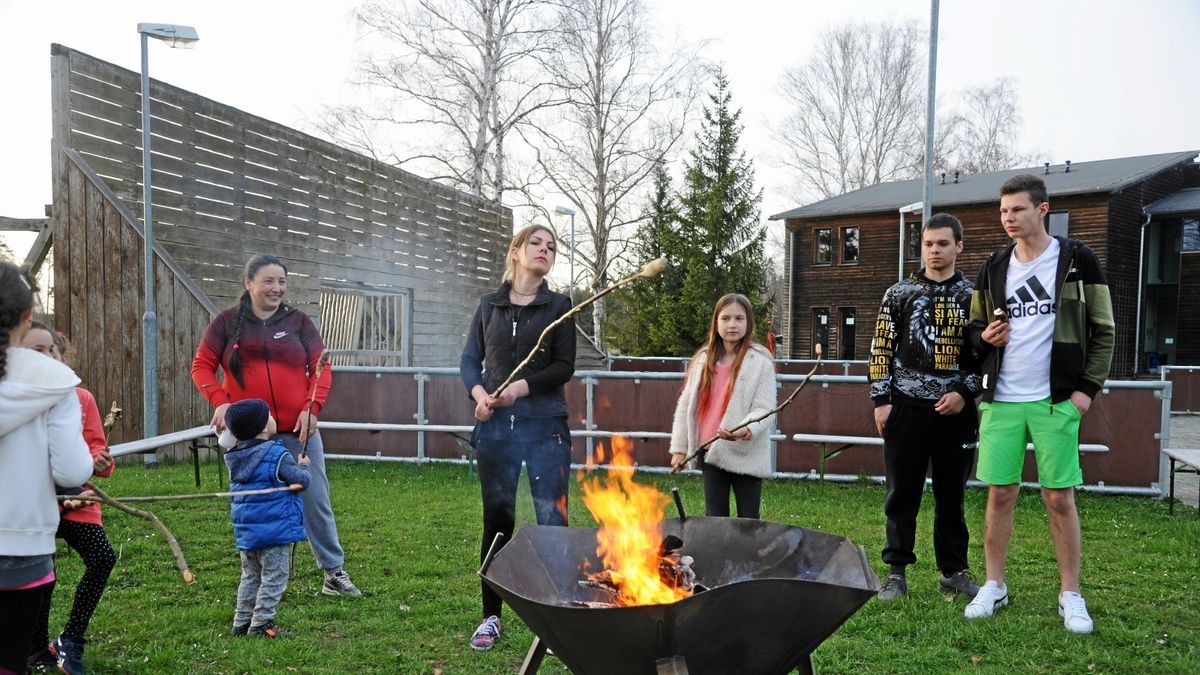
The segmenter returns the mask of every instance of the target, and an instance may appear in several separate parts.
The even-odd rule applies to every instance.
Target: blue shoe
[[[85,675],[83,660],[85,639],[64,635],[59,636],[50,646],[50,651],[56,657],[59,670],[68,675]]]

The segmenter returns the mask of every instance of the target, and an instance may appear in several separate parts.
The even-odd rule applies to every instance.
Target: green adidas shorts
[[[1047,398],[1039,401],[1023,402],[982,402],[980,406],[979,451],[976,475],[980,481],[993,485],[1007,485],[1020,483],[1027,444],[1031,438],[1034,445],[1039,485],[1048,488],[1066,488],[1083,484],[1078,445],[1081,412],[1068,400],[1054,404]]]

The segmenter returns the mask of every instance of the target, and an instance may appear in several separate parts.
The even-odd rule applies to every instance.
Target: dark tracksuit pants
[[[886,545],[882,552],[883,561],[891,566],[905,566],[916,562],[914,551],[917,518],[928,468],[932,465],[932,485],[935,504],[933,535],[936,564],[945,576],[967,569],[968,533],[963,508],[965,485],[973,466],[975,450],[962,447],[975,441],[977,424],[974,405],[969,401],[959,415],[942,416],[930,407],[894,403],[884,431],[884,456],[887,484],[884,506],[886,518]]]

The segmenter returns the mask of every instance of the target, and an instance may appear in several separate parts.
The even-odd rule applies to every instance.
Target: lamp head
[[[199,38],[195,28],[188,26],[153,23],[138,23],[137,28],[138,32],[147,36],[164,41],[169,47],[192,49]]]
[[[553,211],[558,214],[570,216],[574,216],[576,212],[574,210],[564,206],[556,206]]]

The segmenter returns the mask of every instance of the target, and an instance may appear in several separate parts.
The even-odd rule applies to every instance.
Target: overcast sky
[[[0,0],[0,92],[0,129],[4,130],[0,168],[0,216],[39,218],[50,199],[49,139],[50,135],[49,44],[57,42],[136,71],[139,66],[138,21],[195,25],[202,39],[194,50],[174,50],[153,43],[149,65],[153,77],[286,125],[304,128],[303,120],[321,105],[347,100],[358,35],[351,0],[303,3],[268,0],[146,1]],[[1200,66],[1200,3],[1193,0],[1009,0],[1003,3],[945,0],[941,4],[937,90],[940,95],[1010,75],[1017,84],[1024,121],[1018,148],[1039,151],[1055,163],[1157,153],[1200,148],[1200,89],[1195,85]],[[827,27],[851,20],[915,19],[928,24],[930,3],[926,0],[769,1],[765,0],[650,0],[661,34],[713,40],[705,56],[725,66],[746,127],[745,147],[756,165],[759,186],[765,187],[763,217],[797,206],[795,199],[774,189],[787,182],[765,159],[771,144],[768,123],[784,114],[773,89],[785,65],[806,60],[816,36]],[[11,241],[20,254],[29,240]]]

